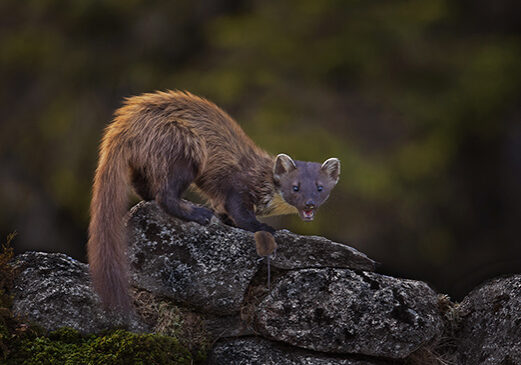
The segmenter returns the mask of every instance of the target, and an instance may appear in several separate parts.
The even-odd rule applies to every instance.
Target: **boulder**
[[[297,235],[287,230],[280,230],[275,233],[275,238],[278,244],[276,254],[271,262],[274,267],[288,270],[292,269],[334,267],[356,269],[368,271],[374,271],[375,266],[375,262],[359,251],[345,244],[337,243],[323,237],[317,236],[307,236]]]
[[[141,202],[131,210],[128,220],[129,237],[130,241],[129,252],[132,282],[135,286],[172,299],[177,302],[202,311],[222,315],[228,315],[239,312],[246,291],[252,279],[264,262],[260,262],[255,249],[253,233],[222,224],[216,218],[207,226],[202,226],[194,222],[187,222],[174,218],[163,212],[155,202]],[[365,255],[346,245],[335,243],[323,238],[296,235],[286,230],[275,235],[278,244],[277,255],[271,262],[273,266],[288,269],[334,266],[366,270],[373,270],[374,262]]]
[[[464,365],[508,365],[521,364],[521,275],[516,275],[511,277],[495,279],[472,291],[462,302],[459,307],[460,327],[457,335],[459,364]]]
[[[441,334],[443,329],[442,319],[438,311],[437,294],[423,282],[394,278],[373,273],[334,268],[306,269],[290,272],[274,284],[272,292],[257,305],[254,314],[253,322],[257,331],[268,338],[311,350],[335,353],[352,353],[391,358],[404,358],[421,346],[427,344]]]
[[[342,357],[312,352],[281,344],[256,337],[247,337],[243,338],[229,339],[220,341],[214,346],[209,357],[208,365],[278,365],[282,364],[287,365],[387,365],[392,363],[383,360],[373,359],[353,356],[349,357]]]
[[[442,335],[443,324],[436,294],[425,283],[386,276],[372,272],[375,262],[351,247],[316,236],[299,236],[283,229],[275,234],[278,245],[276,256],[272,260],[272,292],[265,286],[266,272],[265,260],[258,260],[253,234],[221,223],[216,219],[206,226],[173,218],[166,214],[153,202],[141,202],[132,209],[127,220],[129,243],[128,251],[137,315],[124,316],[102,310],[97,296],[91,288],[87,265],[62,254],[29,252],[15,257],[15,264],[19,270],[14,289],[14,312],[51,330],[66,326],[84,333],[95,333],[110,328],[125,327],[133,331],[155,330],[159,333],[190,333],[190,323],[199,331],[194,338],[204,338],[211,342],[219,340],[210,355],[210,364],[315,364],[383,365],[402,361],[413,353],[429,352]],[[498,294],[495,303],[509,303],[511,314],[517,302],[512,295]],[[505,330],[507,315],[495,333],[517,334],[513,328]],[[188,326],[185,332],[175,331],[181,322]],[[472,336],[470,323],[462,329]],[[517,359],[510,353],[508,359]],[[475,312],[471,307],[469,317]]]
[[[123,317],[117,313],[104,311],[101,307],[99,299],[90,286],[90,278],[87,265],[71,258],[67,255],[56,253],[29,252],[16,256],[15,264],[19,272],[13,290],[13,312],[36,323],[46,329],[53,330],[63,327],[69,327],[84,333],[94,333],[108,328],[125,327],[138,332],[147,328],[134,318]]]

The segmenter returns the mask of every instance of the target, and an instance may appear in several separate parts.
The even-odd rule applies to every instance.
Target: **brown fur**
[[[145,171],[150,195],[154,198],[167,182],[167,176],[173,157],[182,156],[195,164],[198,178],[196,184],[201,192],[208,198],[217,212],[225,212],[224,205],[225,198],[222,186],[226,186],[232,171],[242,171],[245,185],[255,199],[265,195],[270,189],[270,175],[274,159],[257,147],[235,122],[224,112],[211,102],[185,92],[159,92],[130,98],[116,113],[114,121],[107,128],[101,144],[99,162],[94,179],[89,232],[88,255],[93,284],[105,303],[111,306],[129,307],[129,301],[127,295],[128,277],[125,253],[125,234],[123,218],[127,207],[127,197],[131,169]]]
[[[276,250],[277,244],[272,234],[268,232],[263,231],[255,232],[254,237],[256,245],[256,250],[258,255],[262,257],[270,255]]]
[[[124,105],[115,114],[114,121],[107,127],[101,144],[99,161],[94,180],[89,231],[88,256],[93,284],[106,306],[127,310],[131,307],[128,292],[128,266],[125,254],[126,239],[124,225],[128,188],[131,184],[145,200],[156,199],[161,207],[169,214],[205,224],[211,212],[204,208],[199,208],[179,200],[180,194],[192,183],[210,203],[215,212],[228,218],[239,227],[255,231],[264,230],[274,232],[272,228],[257,221],[255,215],[288,213],[297,211],[280,197],[280,181],[274,182],[273,170],[275,158],[256,146],[235,121],[213,103],[187,92],[170,91],[146,94],[127,99]]]

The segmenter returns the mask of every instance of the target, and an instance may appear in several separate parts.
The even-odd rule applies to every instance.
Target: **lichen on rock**
[[[398,279],[374,273],[358,272],[347,269],[327,268],[292,271],[275,283],[272,292],[257,306],[254,319],[255,327],[264,336],[296,346],[318,351],[336,353],[352,353],[391,358],[405,358],[420,346],[427,343],[442,333],[442,320],[437,308],[437,294],[424,283],[410,280]]]
[[[185,222],[164,213],[155,202],[141,202],[132,209],[129,215],[128,224],[130,244],[129,253],[133,285],[199,310],[222,315],[229,315],[240,311],[245,293],[260,265],[255,248],[253,233],[222,224],[215,220],[209,226],[202,226],[193,222]],[[343,244],[333,242],[321,237],[297,235],[285,230],[276,233],[275,237],[278,245],[276,257],[272,259],[272,266],[284,269],[333,266],[365,270],[372,270],[375,262],[355,249]]]
[[[36,364],[43,358],[49,363],[63,363],[63,359],[86,359],[92,363],[128,363],[130,358],[146,363],[180,364],[201,362],[210,351],[209,364],[295,364],[384,365],[396,363],[415,365],[443,364],[444,359],[455,359],[462,365],[500,365],[521,363],[519,340],[520,336],[521,279],[519,275],[490,282],[475,290],[459,305],[452,303],[447,296],[436,294],[426,283],[387,276],[373,272],[375,262],[351,247],[316,236],[300,236],[285,230],[276,232],[277,256],[272,259],[272,291],[265,288],[266,268],[256,254],[253,234],[215,221],[207,226],[170,217],[153,202],[142,202],[132,209],[128,217],[129,247],[128,251],[135,311],[131,316],[104,310],[92,289],[87,265],[62,254],[28,252],[16,257],[10,264],[17,275],[6,298],[13,298],[13,314],[3,318],[24,318],[19,336],[0,324],[0,340],[8,339],[10,353],[6,364]],[[29,322],[37,323],[40,327],[30,327]]]
[[[123,327],[139,332],[146,330],[146,326],[135,317],[122,315],[118,312],[107,312],[102,308],[98,297],[91,288],[88,266],[66,255],[57,253],[27,252],[16,257],[15,266],[19,272],[13,290],[14,300],[13,309],[14,313],[25,317],[48,330],[55,330],[62,327],[68,327],[86,334],[99,332],[105,329]]]
[[[521,364],[521,275],[515,275],[509,277],[494,279],[473,290],[461,303],[459,307],[459,314],[461,323],[457,336],[458,345],[457,350],[460,365],[506,365]]]

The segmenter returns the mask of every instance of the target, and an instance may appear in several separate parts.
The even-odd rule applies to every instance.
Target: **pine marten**
[[[164,211],[172,216],[202,224],[208,224],[214,212],[242,229],[254,232],[261,231],[274,232],[273,228],[257,220],[256,216],[262,216],[298,213],[304,221],[313,220],[316,210],[327,198],[339,179],[340,161],[333,157],[322,163],[295,161],[285,153],[274,157],[256,146],[235,121],[215,104],[187,92],[168,91],[144,94],[126,99],[124,105],[116,111],[114,120],[106,129],[101,143],[98,166],[95,173],[90,213],[88,256],[93,284],[105,306],[128,311],[130,307],[124,216],[127,209],[127,196],[129,185],[133,186],[137,194],[145,200],[155,200]],[[192,204],[180,198],[191,184],[209,202],[213,210]]]

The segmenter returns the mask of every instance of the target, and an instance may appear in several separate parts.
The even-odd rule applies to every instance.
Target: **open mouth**
[[[301,210],[301,218],[305,221],[310,221],[314,219],[315,212],[314,209],[305,209]]]

